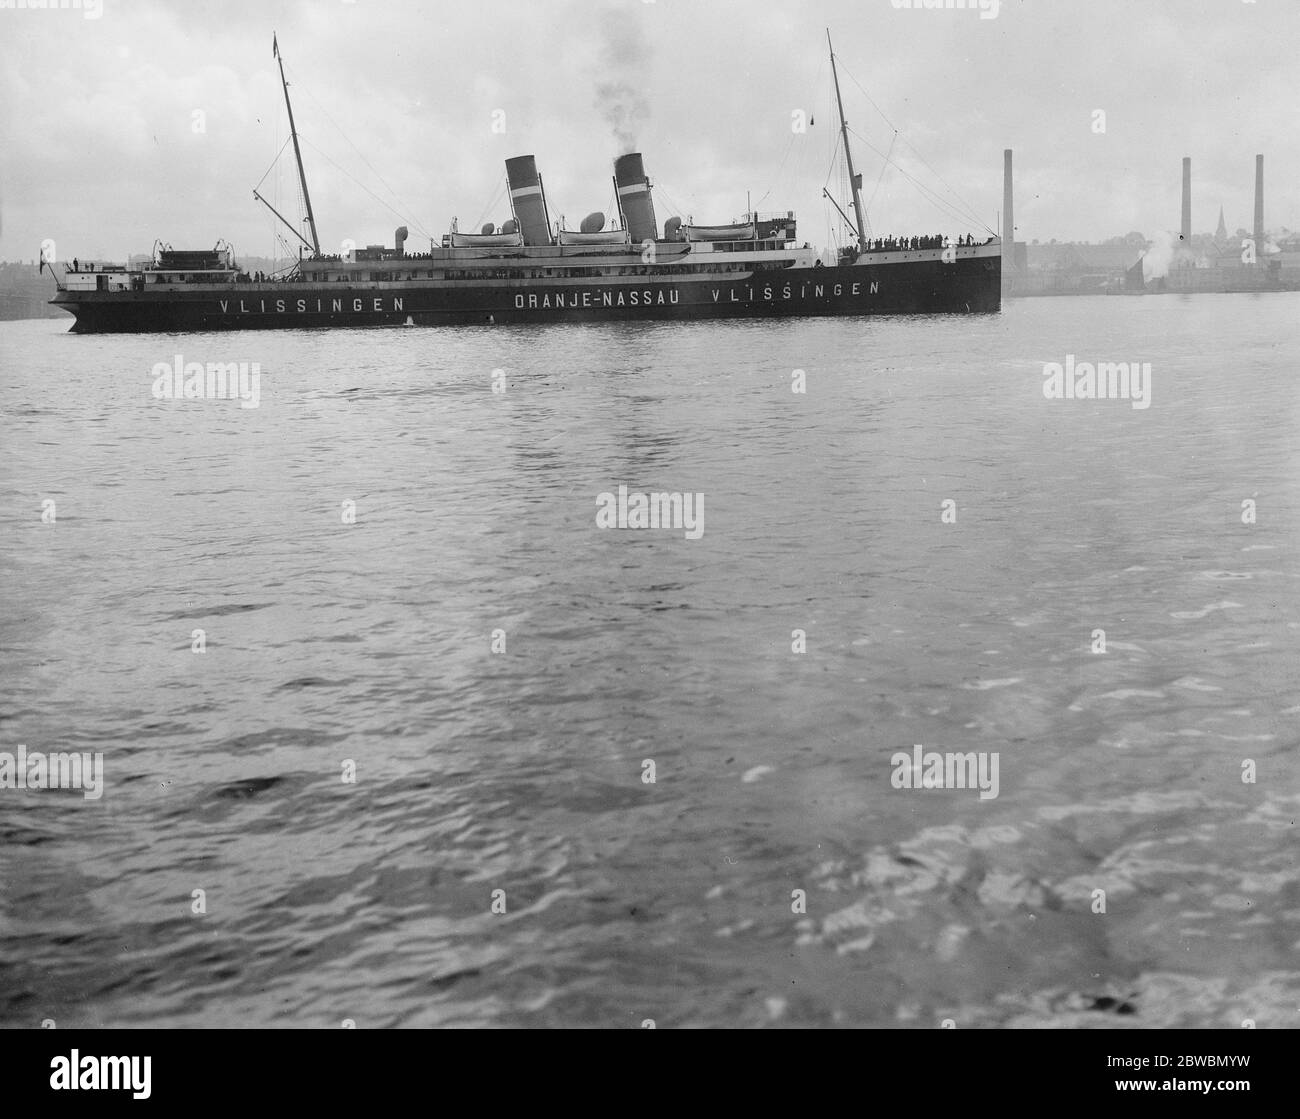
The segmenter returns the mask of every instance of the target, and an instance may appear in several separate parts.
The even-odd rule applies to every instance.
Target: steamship
[[[619,220],[609,230],[603,213],[592,214],[573,231],[551,221],[542,177],[532,154],[505,160],[512,219],[467,233],[453,228],[426,252],[406,252],[407,228],[396,229],[393,248],[373,245],[341,255],[322,254],[278,42],[274,41],[306,216],[305,235],[254,190],[254,195],[302,242],[298,260],[284,276],[271,278],[245,273],[224,241],[211,250],[175,250],[156,241],[152,261],[130,265],[41,261],[54,275],[57,291],[51,302],[76,316],[72,332],[169,332],[384,325],[448,325],[706,318],[996,312],[1002,295],[1000,239],[869,238],[861,196],[861,175],[854,172],[833,49],[830,58],[854,217],[824,192],[854,232],[854,240],[829,261],[797,239],[794,213],[747,213],[740,223],[701,226],[672,216],[660,228],[642,154],[633,152],[615,159],[613,181]]]

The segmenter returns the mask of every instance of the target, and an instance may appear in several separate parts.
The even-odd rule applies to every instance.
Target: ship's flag
[[[273,58],[278,58],[278,43],[276,37],[276,35],[273,31]]]

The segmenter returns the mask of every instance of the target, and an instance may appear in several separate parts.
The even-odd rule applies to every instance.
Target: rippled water
[[[437,1025],[752,1025],[1218,1027],[1297,1025],[1300,876],[1296,854],[1300,382],[1295,295],[1022,300],[993,317],[116,337],[72,337],[63,322],[0,323],[3,633],[0,750],[103,751],[106,792],[0,789],[0,1022],[6,1025]],[[1044,399],[1042,365],[1066,358],[1152,362],[1152,403]],[[259,362],[261,406],[152,398],[152,365],[183,360]],[[619,488],[703,493],[705,533],[598,529],[597,495]],[[893,788],[890,758],[917,745],[1000,755],[1000,791]]]

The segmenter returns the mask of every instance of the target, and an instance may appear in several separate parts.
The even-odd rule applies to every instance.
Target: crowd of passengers
[[[946,238],[942,235],[917,236],[898,238],[889,235],[869,241],[867,245],[869,251],[895,251],[944,248]],[[970,246],[975,243],[972,234],[957,238],[953,243],[958,246]]]

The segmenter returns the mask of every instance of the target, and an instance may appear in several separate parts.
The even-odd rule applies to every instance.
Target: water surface
[[[107,788],[98,802],[65,791],[0,789],[0,1022],[6,1025],[317,1026],[658,1026],[1171,1027],[1295,1027],[1300,993],[1300,874],[1296,862],[1300,500],[1296,295],[1027,299],[987,317],[81,337],[56,320],[0,324],[3,638],[0,750],[103,751]],[[1043,363],[1077,360],[1151,362],[1152,405],[1043,398]],[[704,535],[597,528],[597,497],[619,488],[704,494]],[[914,748],[999,754],[999,795],[892,787],[890,756]],[[259,363],[261,402],[154,400],[152,365],[184,359]]]

